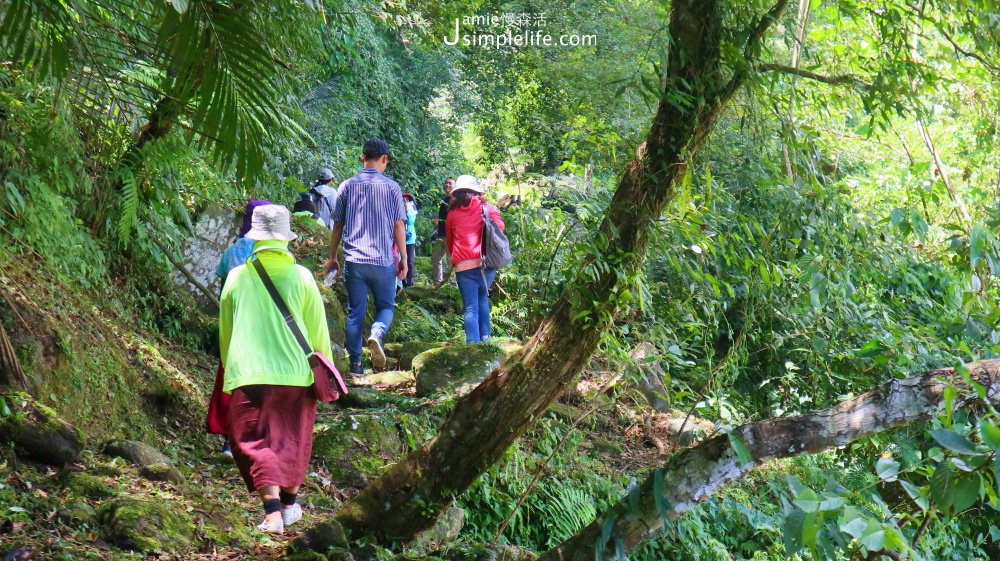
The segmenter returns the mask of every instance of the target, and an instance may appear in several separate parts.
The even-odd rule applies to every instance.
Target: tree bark
[[[650,227],[675,193],[675,185],[703,145],[728,101],[745,80],[749,67],[739,69],[727,81],[719,58],[723,33],[721,0],[674,0],[669,24],[671,41],[663,95],[647,137],[624,174],[598,232],[599,247],[585,264],[577,281],[570,283],[551,313],[519,353],[491,374],[479,387],[458,402],[436,437],[396,464],[339,511],[337,518],[352,533],[371,535],[382,541],[408,541],[418,532],[431,526],[439,513],[503,455],[570,385],[591,357],[623,298],[621,294],[641,265],[646,251]],[[754,57],[767,30],[784,9],[789,0],[780,0],[754,27],[743,49],[748,59]]]
[[[12,344],[4,327],[0,323],[0,387],[5,386],[13,388],[17,390],[24,390],[28,389],[28,382]]]
[[[857,397],[827,409],[799,416],[774,418],[741,426],[733,431],[749,450],[750,461],[743,463],[731,444],[729,435],[720,435],[682,452],[649,475],[637,491],[638,503],[622,500],[569,540],[542,555],[537,561],[581,561],[595,559],[595,548],[602,547],[605,558],[614,560],[617,539],[626,553],[661,530],[665,523],[660,512],[664,512],[671,521],[758,467],[775,459],[818,453],[849,444],[861,438],[906,424],[933,418],[942,409],[944,389],[951,384],[968,389],[971,396],[976,394],[952,368],[929,371],[907,379],[893,380]],[[1000,358],[965,365],[971,374],[971,379],[985,388],[987,397],[994,403],[1000,403]],[[611,527],[610,538],[605,544],[600,542],[606,524]],[[662,482],[662,494],[657,498],[657,478]],[[958,406],[967,405],[971,400],[959,401]]]

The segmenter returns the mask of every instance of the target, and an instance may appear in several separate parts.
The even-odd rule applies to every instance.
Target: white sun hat
[[[290,230],[290,214],[287,208],[281,205],[270,204],[256,207],[253,212],[250,231],[246,234],[246,238],[257,241],[262,240],[281,240],[290,241],[296,239],[297,235]]]
[[[460,175],[456,180],[453,192],[461,190],[469,190],[481,194],[485,193],[485,188],[480,186],[475,176],[467,175]]]

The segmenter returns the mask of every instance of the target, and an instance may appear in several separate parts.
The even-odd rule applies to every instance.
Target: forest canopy
[[[459,546],[548,559],[994,559],[1000,557],[1000,417],[996,411],[1000,348],[1000,6],[990,0],[724,0],[444,1],[0,0],[0,496],[0,554],[25,545],[53,558],[125,555],[130,549],[187,559],[221,550],[234,559],[289,553],[302,559],[460,559]],[[321,407],[316,442],[348,427],[388,434],[393,445],[316,445],[306,531],[280,540],[196,531],[186,546],[128,547],[114,540],[112,494],[74,495],[67,481],[82,475],[139,482],[138,469],[109,464],[101,443],[127,438],[163,448],[189,487],[132,487],[145,498],[209,496],[214,503],[182,503],[215,525],[229,501],[247,501],[231,466],[213,459],[200,423],[216,367],[218,284],[190,289],[192,249],[215,212],[231,218],[252,198],[290,207],[324,167],[340,182],[358,172],[362,144],[381,137],[393,147],[386,173],[415,198],[418,288],[396,301],[397,321],[386,340],[407,383],[373,382],[348,404]],[[445,178],[474,174],[502,213],[515,257],[491,290],[496,362],[464,392],[422,395],[418,357],[438,344],[464,348],[458,291],[429,281],[432,232]],[[40,412],[82,429],[79,456],[50,470],[23,458],[13,420]],[[321,280],[330,234],[300,222],[296,257]],[[426,540],[459,509],[463,520],[446,544]],[[323,291],[329,317],[344,316],[343,289]],[[89,523],[61,515],[70,505],[95,512]]]

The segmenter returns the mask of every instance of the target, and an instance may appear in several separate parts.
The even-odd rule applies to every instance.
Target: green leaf
[[[880,480],[891,482],[896,480],[900,467],[900,463],[894,460],[890,457],[880,457],[876,464],[875,469],[876,473]]]
[[[975,270],[982,259],[987,244],[988,234],[981,224],[975,224],[970,233],[970,269]]]
[[[950,510],[954,488],[954,484],[952,478],[951,470],[947,461],[942,461],[936,465],[929,478],[931,499],[936,503],[941,510],[947,514]]]
[[[664,473],[662,469],[657,469],[654,473],[654,502],[658,513],[665,526],[669,521],[669,515],[671,507],[670,501],[665,497],[665,490]]]
[[[952,504],[954,514],[959,514],[975,504],[981,496],[982,482],[981,476],[977,473],[971,473],[958,478],[955,480]]]
[[[811,488],[805,487],[793,501],[793,503],[803,511],[807,513],[817,512],[820,508],[820,500],[816,493]]]
[[[847,506],[839,521],[839,526],[842,531],[856,539],[860,538],[863,534],[868,524],[868,517],[856,508],[852,506]]]
[[[900,483],[904,490],[911,499],[915,499],[922,494],[920,488],[906,480],[899,480]]]
[[[819,511],[824,512],[836,511],[843,507],[846,501],[845,497],[832,493],[825,492],[820,495],[821,499],[819,506]]]
[[[795,509],[785,517],[783,531],[783,538],[786,554],[792,555],[802,549],[803,545],[802,539],[803,531],[803,524],[805,519],[806,513],[798,509]]]
[[[985,454],[976,449],[975,445],[965,437],[950,429],[935,429],[930,431],[932,438],[943,447],[960,454],[979,456]]]
[[[728,435],[729,442],[736,454],[742,467],[753,462],[753,458],[749,450],[740,435],[731,431]]]
[[[981,436],[985,444],[993,450],[1000,448],[1000,427],[985,419],[984,419],[979,422]]]
[[[869,519],[867,525],[858,540],[869,552],[874,551],[881,551],[885,545],[885,531],[881,524],[874,519]]]

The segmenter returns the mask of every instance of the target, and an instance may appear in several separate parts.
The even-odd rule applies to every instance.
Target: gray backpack
[[[499,269],[508,265],[512,262],[512,256],[508,239],[497,223],[492,220],[489,214],[489,206],[485,201],[482,205],[483,215],[483,224],[481,250],[481,262],[483,268]]]

